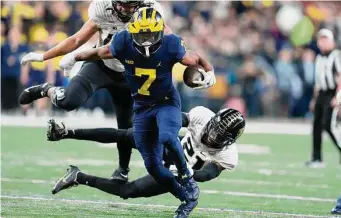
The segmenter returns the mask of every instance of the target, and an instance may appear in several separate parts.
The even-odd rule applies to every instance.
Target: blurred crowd
[[[310,117],[309,104],[312,97],[314,81],[314,58],[319,51],[316,45],[314,34],[323,26],[334,31],[336,41],[341,45],[341,2],[296,2],[260,1],[223,1],[215,2],[211,1],[187,2],[176,1],[172,2],[162,1],[165,12],[166,23],[171,27],[174,33],[182,36],[188,49],[196,50],[213,63],[217,77],[217,84],[208,90],[194,91],[182,84],[182,74],[185,67],[178,64],[174,67],[173,72],[176,85],[181,93],[183,108],[186,111],[197,105],[207,106],[213,110],[218,110],[222,107],[232,107],[240,110],[248,117],[266,116],[271,117]],[[50,1],[46,2],[34,1],[1,1],[1,89],[2,109],[6,111],[19,111],[25,113],[29,108],[19,108],[17,101],[19,93],[26,87],[47,81],[60,86],[67,86],[69,80],[64,78],[58,67],[59,58],[49,62],[32,64],[28,66],[20,66],[20,58],[29,51],[44,51],[76,32],[88,18],[87,11],[90,2],[60,1]],[[105,90],[99,90],[83,107],[93,109],[99,106],[106,114],[114,113],[110,97]],[[52,107],[50,103],[44,100],[33,106],[38,113],[48,110]],[[96,45],[96,36],[87,45]]]

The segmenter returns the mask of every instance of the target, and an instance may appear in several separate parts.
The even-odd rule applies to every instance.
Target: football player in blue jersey
[[[201,65],[205,71],[201,71],[203,77],[203,81],[193,81],[198,85],[197,89],[207,88],[215,84],[215,78],[212,65],[196,53],[192,51],[186,51],[183,40],[174,34],[164,35],[164,21],[159,12],[152,8],[146,7],[140,9],[134,15],[134,19],[129,25],[128,30],[124,30],[116,34],[109,45],[76,54],[72,52],[63,58],[60,63],[62,70],[69,71],[77,61],[84,61],[116,58],[125,66],[125,76],[129,85],[134,102],[134,114],[133,127],[135,143],[144,160],[145,166],[149,174],[160,184],[167,188],[172,194],[183,202],[176,211],[176,217],[188,217],[190,213],[198,203],[199,189],[186,164],[182,147],[177,137],[181,124],[181,105],[179,95],[172,82],[172,68],[175,63],[179,62],[185,65]],[[163,166],[163,145],[167,148],[177,168],[179,182],[168,169]],[[68,172],[60,181],[60,185],[62,186],[72,172]]]

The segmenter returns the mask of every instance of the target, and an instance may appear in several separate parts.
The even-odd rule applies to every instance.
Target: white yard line
[[[105,204],[121,206],[128,206],[155,208],[155,207],[162,208],[176,208],[176,206],[147,204],[127,203],[120,202],[100,201],[84,200],[74,199],[52,198],[41,197],[25,196],[16,196],[4,195],[0,197],[3,199],[19,199],[23,200],[44,201],[55,201],[72,203],[85,204],[101,204],[101,205]],[[325,216],[312,215],[302,214],[284,213],[276,212],[258,211],[236,210],[231,209],[209,208],[196,208],[196,210],[223,212],[242,213],[255,214],[272,215],[276,215],[290,217],[300,217],[318,218],[327,217]]]
[[[268,194],[264,193],[259,193],[239,192],[232,191],[212,190],[207,190],[203,189],[205,190],[200,190],[201,193],[206,194],[220,194],[232,196],[247,197],[267,198],[274,199],[296,200],[308,201],[327,202],[335,202],[335,199],[322,198],[312,197],[294,196],[288,195]],[[37,179],[29,180],[21,179],[1,178],[1,182],[9,182],[22,183],[43,184],[53,184],[56,182],[52,181],[42,180]]]
[[[276,186],[280,187],[284,186],[295,187],[301,187],[312,188],[325,189],[329,188],[329,185],[327,184],[316,184],[296,183],[285,183],[270,181],[254,180],[236,179],[232,179],[218,178],[214,180],[212,180],[212,182],[216,182],[232,184],[254,185],[272,186]]]

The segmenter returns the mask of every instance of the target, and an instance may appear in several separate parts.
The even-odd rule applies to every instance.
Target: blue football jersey
[[[143,57],[133,46],[133,41],[131,36],[127,29],[115,34],[110,45],[110,50],[113,56],[119,60],[125,66],[125,76],[130,87],[134,103],[134,108],[141,106],[154,103],[157,101],[165,99],[174,95],[175,89],[172,82],[172,71],[173,65],[182,59],[186,52],[183,41],[179,36],[172,34],[164,36],[161,46],[157,51],[148,58]]]

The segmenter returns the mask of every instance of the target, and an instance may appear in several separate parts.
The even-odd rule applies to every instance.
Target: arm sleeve
[[[200,182],[205,182],[213,179],[219,176],[220,174],[223,170],[223,168],[215,163],[209,163],[202,168],[202,169],[194,171],[193,177],[195,181]]]
[[[123,50],[125,46],[125,40],[126,30],[123,30],[123,31],[116,33],[113,37],[110,43],[109,49],[111,53],[113,56],[114,57],[118,56]]]

